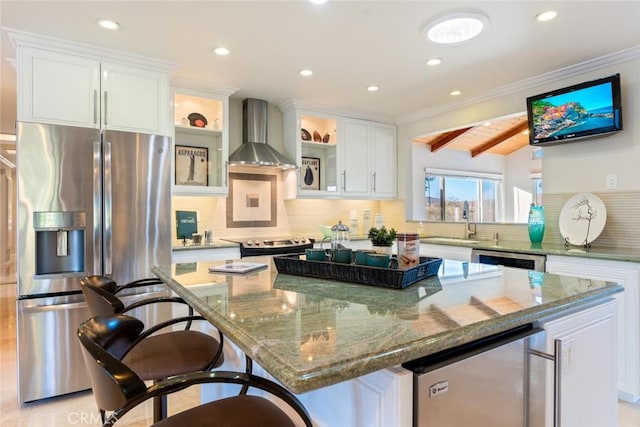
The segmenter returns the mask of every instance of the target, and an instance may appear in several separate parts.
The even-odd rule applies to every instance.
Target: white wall
[[[629,51],[593,60],[534,79],[509,88],[497,88],[493,97],[487,96],[474,103],[443,106],[437,111],[424,113],[424,117],[402,123],[398,127],[398,186],[399,198],[405,199],[408,218],[414,217],[421,208],[421,199],[417,197],[421,190],[421,179],[416,179],[422,172],[422,165],[415,154],[415,145],[411,142],[413,138],[448,129],[452,129],[475,123],[524,111],[526,97],[562,87],[617,73],[621,73],[624,131],[609,137],[544,148],[542,163],[544,193],[574,192],[589,191],[594,192],[606,190],[605,179],[608,173],[617,173],[618,187],[615,191],[629,191],[640,190],[640,126],[637,119],[640,115],[640,46]],[[402,165],[413,165],[410,170]]]
[[[524,210],[525,216],[518,219],[515,214],[517,201],[516,200],[515,191],[525,192],[531,195],[532,191],[532,185],[531,176],[532,174],[541,172],[541,159],[533,159],[534,147],[526,146],[511,154],[505,158],[505,179],[504,183],[505,191],[505,211],[504,222],[526,222],[528,207],[531,201],[526,201],[520,200],[520,211]]]
[[[621,76],[623,131],[607,137],[587,140],[582,140],[561,146],[544,147],[542,160],[544,192],[554,193],[615,191],[636,191],[640,189],[640,58],[630,62],[589,73],[574,80],[574,82],[605,76],[619,72]],[[617,174],[617,185],[615,190],[607,189],[605,176],[609,174]]]

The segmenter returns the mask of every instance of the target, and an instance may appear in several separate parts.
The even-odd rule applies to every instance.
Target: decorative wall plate
[[[573,245],[588,245],[600,235],[604,228],[606,221],[607,215],[605,206],[601,199],[590,193],[581,193],[574,196],[565,203],[560,213],[559,220],[559,225],[560,233],[567,242]]]

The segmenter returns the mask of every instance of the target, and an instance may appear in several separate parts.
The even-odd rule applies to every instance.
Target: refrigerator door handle
[[[93,141],[93,187],[94,191],[93,202],[93,231],[93,274],[102,275],[102,249],[103,245],[102,240],[102,228],[101,230],[102,219],[102,165],[101,161],[102,157],[101,141]]]
[[[107,126],[108,105],[107,100],[108,92],[106,91],[104,91],[104,125]]]
[[[60,311],[64,311],[78,309],[86,309],[87,307],[86,302],[76,302],[72,303],[68,303],[53,305],[44,305],[28,307],[24,307],[20,310],[22,314],[32,314],[45,312]]]
[[[97,125],[98,107],[97,96],[98,98],[98,93],[96,89],[94,89],[93,96],[93,106],[94,112],[93,110],[94,121],[94,125]]]
[[[104,276],[112,276],[112,193],[112,178],[111,174],[112,170],[111,141],[104,141],[104,183],[103,185],[104,191],[103,204],[104,202],[103,219],[103,227],[104,243],[103,247],[104,255]]]

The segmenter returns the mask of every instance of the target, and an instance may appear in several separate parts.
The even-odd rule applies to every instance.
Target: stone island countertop
[[[224,262],[199,262],[185,270],[178,264],[154,267],[153,272],[256,362],[293,392],[300,393],[316,389],[383,369],[544,318],[555,316],[576,307],[603,299],[624,289],[615,283],[575,278],[502,267],[444,260],[438,275],[416,283],[403,290],[390,289],[278,273],[270,257],[252,257],[251,262],[266,263],[265,269],[245,274],[211,274],[209,268]]]

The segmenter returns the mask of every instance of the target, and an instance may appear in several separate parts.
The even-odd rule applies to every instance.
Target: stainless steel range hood
[[[267,101],[251,98],[243,99],[243,142],[241,146],[229,156],[229,166],[257,166],[276,167],[286,169],[291,169],[296,168],[296,164],[285,156],[267,144]]]

